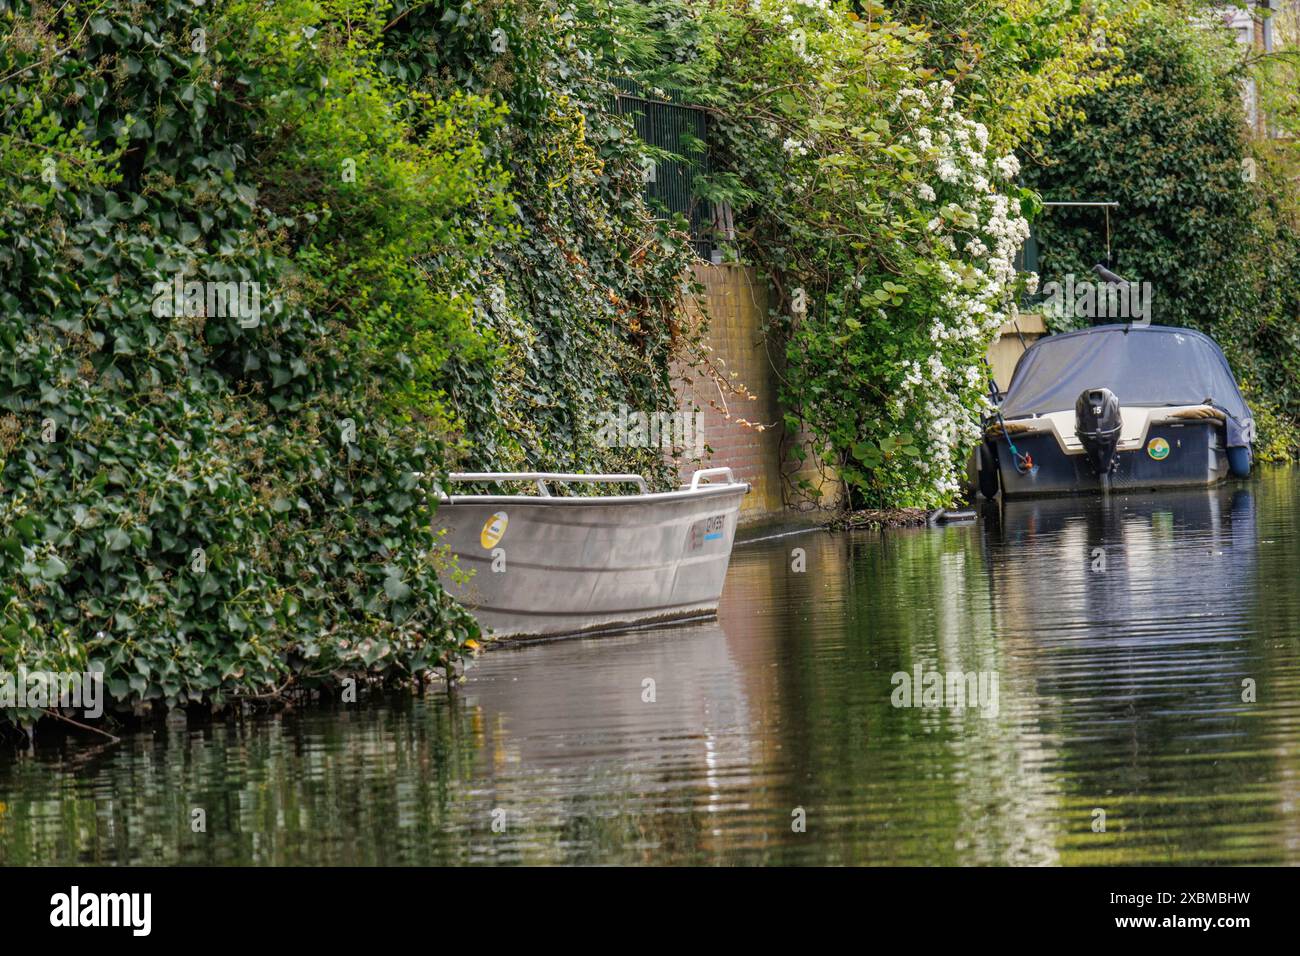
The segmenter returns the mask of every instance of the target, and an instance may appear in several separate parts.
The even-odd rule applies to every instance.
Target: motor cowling
[[[1110,473],[1118,460],[1116,452],[1122,428],[1122,417],[1118,398],[1108,388],[1096,388],[1083,391],[1076,401],[1076,434],[1082,443],[1089,463],[1096,475],[1100,477]]]

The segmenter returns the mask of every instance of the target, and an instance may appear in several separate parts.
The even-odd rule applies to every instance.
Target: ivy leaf
[[[412,592],[410,587],[401,580],[400,573],[393,569],[392,573],[385,579],[383,587],[389,599],[395,602],[400,602],[409,598]]]
[[[42,564],[40,572],[40,576],[43,580],[52,582],[62,577],[68,573],[68,566],[56,555],[52,555]]]

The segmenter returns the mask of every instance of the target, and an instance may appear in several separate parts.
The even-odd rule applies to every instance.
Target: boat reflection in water
[[[542,832],[552,826],[563,832],[563,819],[574,810],[568,801],[622,791],[631,804],[646,800],[645,810],[662,803],[666,791],[681,790],[696,813],[735,809],[734,798],[751,784],[750,771],[761,765],[742,676],[723,629],[717,622],[647,632],[641,631],[499,648],[491,653],[482,668],[470,668],[463,691],[464,706],[476,715],[484,748],[492,753],[490,774],[503,805],[530,806],[530,826]],[[568,794],[544,812],[537,803],[538,786]],[[586,781],[575,790],[575,771],[580,766]],[[537,819],[538,811],[555,819]]]
[[[1078,622],[1081,637],[1140,637],[1164,632],[1174,622],[1179,637],[1220,633],[1223,629],[1246,624],[1248,586],[1257,562],[1255,510],[1251,491],[1239,487],[1223,486],[1203,489],[1173,490],[1090,499],[1073,497],[1009,500],[984,512],[997,534],[986,537],[986,544],[1001,543],[991,579],[1003,608],[1033,606],[1035,616],[1050,615],[1052,606],[1070,607],[1070,618]]]
[[[1149,745],[1158,751],[1168,744],[1170,731],[1183,740],[1200,724],[1217,734],[1245,731],[1233,716],[1247,713],[1242,681],[1251,677],[1258,549],[1254,500],[1248,489],[1224,487],[1115,496],[1101,499],[1035,499],[1011,501],[986,513],[996,531],[984,537],[1000,630],[1028,638],[1024,651],[1038,659],[1037,693],[1068,711],[1076,731],[1095,727],[1097,747],[1121,743],[1126,752]]]

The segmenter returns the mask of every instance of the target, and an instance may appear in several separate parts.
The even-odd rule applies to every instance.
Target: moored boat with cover
[[[1040,339],[1021,356],[1005,396],[985,423],[984,442],[978,452],[979,485],[985,497],[1076,493],[1214,484],[1228,476],[1247,477],[1252,464],[1253,418],[1222,351],[1211,338],[1190,329],[1125,324],[1100,326]]]

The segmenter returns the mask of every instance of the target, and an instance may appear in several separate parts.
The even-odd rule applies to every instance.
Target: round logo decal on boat
[[[485,523],[480,534],[480,544],[485,549],[491,549],[496,546],[505,534],[508,523],[508,515],[503,511],[494,513]]]
[[[1150,440],[1147,446],[1147,452],[1152,459],[1159,461],[1167,458],[1170,452],[1170,446],[1166,439],[1162,437],[1157,437]]]

